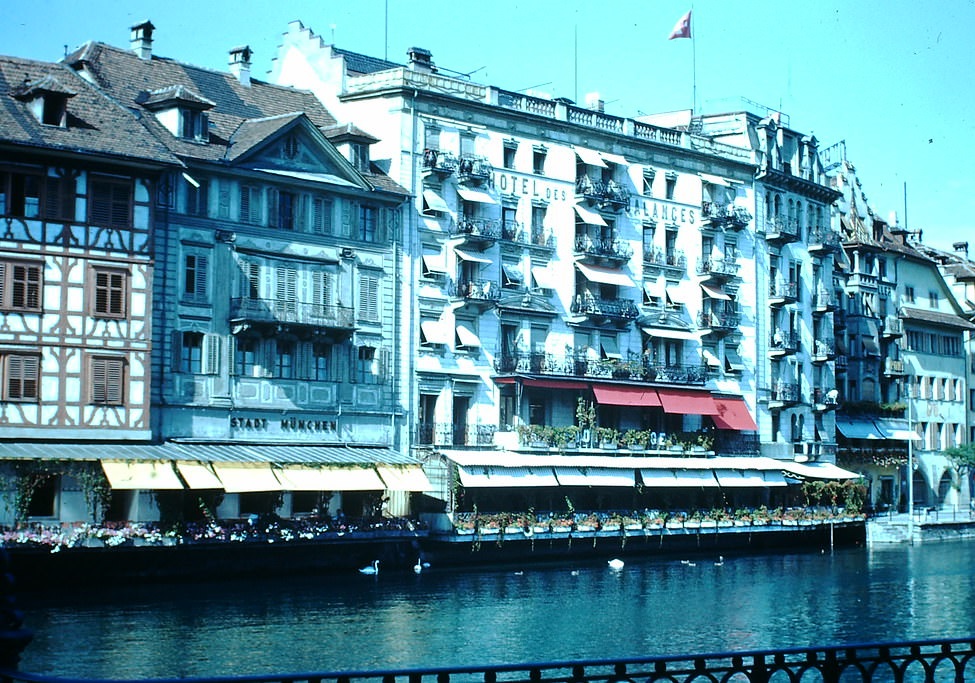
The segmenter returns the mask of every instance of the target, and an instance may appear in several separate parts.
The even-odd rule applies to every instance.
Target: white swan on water
[[[368,575],[375,575],[379,573],[379,561],[374,559],[372,565],[362,568],[358,570],[360,573]]]
[[[608,561],[608,566],[612,569],[616,569],[616,570],[624,568],[624,562],[617,558],[615,558]]]
[[[417,563],[413,567],[413,571],[418,574],[422,572],[422,570],[430,567],[431,566],[429,562],[423,562],[422,558],[418,558]]]

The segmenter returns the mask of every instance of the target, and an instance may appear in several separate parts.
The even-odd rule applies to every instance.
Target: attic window
[[[368,147],[366,144],[360,143],[351,143],[352,162],[356,169],[361,171],[368,172],[370,163]]]
[[[41,124],[62,127],[67,127],[67,102],[69,98],[74,97],[77,93],[63,86],[55,77],[48,75],[35,83],[26,77],[22,84],[10,92],[17,99],[27,103],[32,114]]]
[[[284,157],[288,159],[294,159],[298,156],[299,150],[299,146],[297,138],[295,135],[288,135],[284,141],[284,150],[283,148]]]
[[[207,141],[209,136],[209,123],[207,113],[196,109],[184,108],[180,110],[180,124],[181,122],[180,137],[186,139],[200,141]]]

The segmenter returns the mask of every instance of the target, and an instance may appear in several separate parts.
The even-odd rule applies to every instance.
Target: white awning
[[[784,461],[782,464],[782,469],[789,473],[808,478],[824,479],[845,480],[857,479],[862,478],[860,474],[846,470],[828,462],[801,463]]]
[[[497,204],[498,202],[486,192],[482,190],[479,190],[458,186],[457,191],[461,198],[466,201],[479,203],[492,204]]]
[[[723,469],[716,469],[714,472],[720,486],[724,488],[769,487],[784,487],[788,484],[781,472],[753,470]]]
[[[645,485],[650,486],[664,486],[682,488],[709,487],[717,487],[718,483],[712,469],[676,469],[670,470],[641,468],[640,472]]]
[[[102,460],[101,465],[112,489],[117,490],[179,490],[184,488],[170,461],[141,462],[122,460]]]
[[[622,355],[619,349],[618,341],[612,337],[600,337],[600,343],[603,353],[606,358],[618,359],[622,359]]]
[[[330,491],[379,491],[385,489],[385,484],[380,478],[373,466],[335,466],[321,468],[325,471]]]
[[[426,254],[422,256],[423,263],[427,271],[438,273],[446,273],[447,271],[443,254]]]
[[[177,466],[179,473],[190,489],[198,490],[211,489],[223,489],[224,485],[217,477],[210,465],[198,462],[178,461]]]
[[[603,156],[599,152],[578,146],[575,146],[575,151],[578,156],[585,164],[605,168],[607,167],[603,160]]]
[[[457,467],[461,485],[468,488],[536,487],[555,486],[560,485],[551,468],[547,466],[531,467],[462,466]]]
[[[458,258],[466,261],[487,264],[493,263],[490,258],[479,256],[455,248],[454,251]]]
[[[598,486],[621,487],[633,487],[635,483],[634,470],[630,469],[559,467],[555,467],[555,474],[560,486]]]
[[[423,198],[428,208],[434,211],[445,213],[449,212],[449,209],[445,201],[438,193],[431,189],[423,189]]]
[[[909,440],[913,441],[917,441],[921,440],[921,436],[909,427],[909,423],[905,420],[889,418],[880,418],[874,421],[884,438],[888,439],[905,441]]]
[[[481,344],[480,340],[474,332],[464,325],[457,325],[456,330],[457,336],[460,346],[469,347],[480,348]]]
[[[666,291],[666,280],[662,277],[657,277],[659,278],[644,281],[644,290],[648,296],[655,298],[664,298]]]
[[[576,263],[576,267],[582,272],[585,277],[591,281],[607,284],[626,287],[633,287],[634,284],[631,278],[623,272],[617,270],[580,263]]]
[[[538,287],[546,289],[555,289],[557,286],[557,281],[553,272],[546,266],[533,266],[531,269],[531,273]]]
[[[619,165],[628,165],[630,162],[623,156],[618,154],[605,152],[599,152],[600,156],[606,161]]]
[[[328,477],[328,470],[320,467],[289,465],[275,469],[275,473],[285,490],[294,491],[331,491],[332,487]]]
[[[725,353],[726,367],[729,371],[736,372],[742,372],[744,369],[744,363],[736,350],[726,348]]]
[[[687,301],[687,296],[678,285],[669,285],[665,287],[667,296],[674,304],[685,304]]]
[[[712,367],[720,367],[721,363],[716,354],[710,349],[706,348],[702,348],[702,354],[705,362],[707,366]]]
[[[420,327],[423,339],[427,344],[440,344],[449,345],[451,341],[449,328],[445,322],[440,320],[428,320],[420,322]]]
[[[704,181],[713,185],[718,185],[727,187],[731,187],[731,183],[724,179],[718,176],[713,175],[704,173],[699,174]]]
[[[590,225],[602,226],[606,226],[608,225],[600,214],[588,208],[576,203],[575,207],[576,213],[583,222]]]
[[[385,484],[387,490],[425,492],[433,490],[432,485],[420,466],[387,466],[381,465],[376,468],[379,475]]]
[[[667,328],[641,327],[642,331],[649,336],[663,338],[686,340],[698,340],[698,334],[692,331],[678,330]]]
[[[701,288],[707,295],[709,297],[713,299],[728,300],[732,300],[732,296],[718,289],[701,283]]]
[[[268,463],[226,463],[222,462],[212,464],[215,473],[228,493],[259,492],[285,490],[281,483],[277,478]]]

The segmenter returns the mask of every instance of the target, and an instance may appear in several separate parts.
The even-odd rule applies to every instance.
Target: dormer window
[[[370,167],[370,163],[368,146],[366,144],[358,143],[352,143],[351,146],[352,162],[356,169],[364,172],[368,172]]]
[[[142,93],[137,101],[154,114],[157,120],[173,135],[186,140],[205,142],[209,141],[209,123],[208,112],[216,104],[184,86],[180,85]]]
[[[208,141],[209,122],[207,114],[202,111],[190,109],[180,109],[180,125],[181,123],[180,137],[187,139],[199,141]]]
[[[29,78],[25,78],[22,84],[11,92],[12,96],[21,101],[26,102],[31,113],[40,123],[63,128],[67,126],[67,103],[69,98],[74,97],[77,93],[64,86],[55,77],[48,75],[36,82],[32,82]]]

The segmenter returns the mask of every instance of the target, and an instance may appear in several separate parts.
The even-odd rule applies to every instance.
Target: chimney
[[[239,46],[230,50],[229,55],[229,70],[238,80],[244,87],[249,87],[251,83],[250,79],[251,59],[253,52],[248,46]]]
[[[599,92],[593,92],[585,95],[585,99],[586,107],[591,110],[603,113],[605,108],[605,102],[600,97]]]
[[[432,60],[432,53],[424,48],[412,47],[407,50],[408,58],[409,68],[415,71],[434,72],[437,71]]]
[[[152,36],[155,28],[151,21],[147,20],[131,27],[130,46],[133,51],[138,55],[140,59],[149,60],[152,55]]]
[[[967,241],[963,242],[954,242],[952,245],[953,250],[956,255],[967,260],[968,258],[968,242]]]

